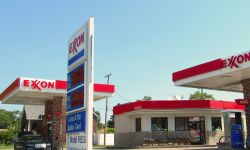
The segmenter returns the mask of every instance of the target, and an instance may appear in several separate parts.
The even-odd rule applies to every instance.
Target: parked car
[[[14,144],[14,150],[51,150],[51,144],[46,142],[42,136],[41,135],[37,135],[30,133],[25,133],[23,134],[19,134],[19,136],[15,139]]]

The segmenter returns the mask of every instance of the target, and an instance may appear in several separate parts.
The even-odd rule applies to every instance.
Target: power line
[[[117,91],[116,92],[116,93],[119,97],[127,102],[131,102],[129,100],[122,95]]]

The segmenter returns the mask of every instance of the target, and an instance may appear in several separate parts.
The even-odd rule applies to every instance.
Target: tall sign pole
[[[93,120],[93,86],[94,76],[93,78],[94,70],[93,60],[94,52],[94,18],[90,17],[87,23],[86,23],[79,29],[76,32],[69,40],[68,51],[68,63],[67,86],[67,111],[66,124],[67,142],[66,144],[67,150],[79,150],[77,149],[86,150],[92,150]]]
[[[87,90],[86,94],[87,104],[88,108],[87,106],[87,132],[88,130],[87,137],[87,144],[88,150],[92,150],[93,140],[93,99],[94,81],[94,57],[93,59],[94,51],[94,18],[92,17],[90,17],[88,27],[89,25],[89,30],[88,39],[89,37],[88,44],[88,49],[87,56],[88,54],[87,61],[87,69],[88,67],[87,74]]]

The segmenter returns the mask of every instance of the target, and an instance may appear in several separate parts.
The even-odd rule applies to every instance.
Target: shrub
[[[12,143],[13,141],[13,134],[9,131],[3,131],[1,132],[0,133],[0,143],[5,144],[7,145]]]
[[[107,131],[107,133],[114,133],[114,128],[108,128]]]

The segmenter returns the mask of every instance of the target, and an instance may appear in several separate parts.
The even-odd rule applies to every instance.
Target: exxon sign
[[[86,23],[69,39],[68,44],[68,67],[74,64],[75,66],[77,62],[82,58],[83,59],[85,49],[86,51],[87,49],[88,37],[87,39],[88,33],[87,35],[88,24]],[[72,69],[67,68],[69,69],[68,71]],[[78,63],[82,63],[80,62],[78,62]]]
[[[74,40],[69,43],[68,51],[69,49],[69,54],[72,54],[77,53],[79,48],[81,44],[84,44],[84,32],[81,33],[77,36],[72,39]]]
[[[226,59],[227,63],[227,67],[229,67],[231,69],[235,68],[239,68],[241,64],[245,63],[250,61],[250,52],[247,52],[242,54],[236,55],[234,55]]]
[[[29,87],[33,89],[36,89],[40,91],[43,89],[54,89],[55,87],[55,82],[48,81],[34,80],[23,80],[23,86],[25,87]]]
[[[65,92],[66,88],[66,83],[65,81],[57,80],[51,80],[39,79],[25,78],[21,78],[20,81],[20,86],[21,90],[30,91],[48,92]],[[59,90],[61,91],[58,91]]]

